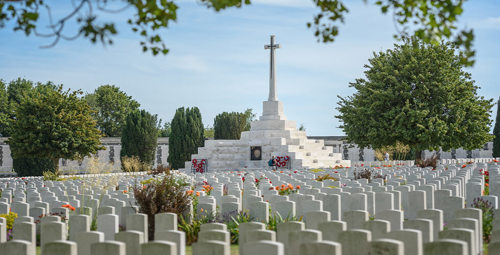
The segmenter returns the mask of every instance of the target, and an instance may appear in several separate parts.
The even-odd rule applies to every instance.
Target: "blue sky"
[[[251,107],[258,116],[262,111],[262,102],[268,98],[269,52],[262,47],[268,43],[270,34],[275,34],[277,42],[283,47],[277,51],[277,75],[278,97],[284,104],[287,118],[305,126],[309,135],[344,135],[336,118],[337,95],[350,96],[354,91],[347,85],[355,79],[363,77],[364,65],[374,52],[391,48],[395,42],[392,36],[396,31],[391,16],[381,14],[379,8],[363,1],[346,1],[350,10],[335,42],[328,44],[317,43],[312,31],[305,26],[317,11],[309,0],[257,0],[252,5],[216,13],[193,1],[184,0],[179,2],[178,21],[162,32],[170,51],[169,55],[152,57],[150,53],[142,53],[137,35],[133,34],[125,23],[127,12],[106,17],[118,22],[119,35],[114,38],[115,45],[108,47],[90,43],[83,39],[72,41],[62,41],[53,48],[41,49],[42,45],[50,44],[50,40],[13,32],[9,27],[0,30],[0,79],[8,81],[20,77],[36,81],[52,81],[70,88],[91,92],[101,84],[114,84],[136,99],[144,109],[156,114],[164,120],[170,121],[179,106],[196,106],[201,109],[204,125],[212,125],[215,115],[224,111],[242,111]],[[500,95],[500,0],[474,0],[466,3],[459,27],[475,28],[476,65],[468,70],[481,88],[478,94],[497,100]],[[62,6],[61,14],[70,9]],[[496,116],[496,105],[492,117]]]

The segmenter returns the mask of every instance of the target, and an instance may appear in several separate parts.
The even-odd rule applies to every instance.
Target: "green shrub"
[[[488,201],[481,198],[474,198],[473,200],[472,207],[475,208],[480,209],[482,210],[483,226],[483,240],[485,243],[489,243],[491,239],[491,234],[493,227],[494,213],[495,215],[494,208],[492,204],[492,203]]]
[[[18,217],[17,213],[11,212],[8,213],[10,214],[0,214],[0,217],[2,217],[6,219],[7,226],[7,230],[12,230],[15,219]]]
[[[18,158],[13,158],[13,168],[15,172],[16,172],[18,176],[42,176],[44,172],[48,171],[55,172],[57,168],[56,164],[52,160],[48,159],[40,158],[31,158],[22,157]]]
[[[174,175],[167,175],[161,179],[156,179],[145,185],[138,185],[134,187],[134,195],[139,206],[139,212],[148,215],[149,235],[150,240],[154,240],[154,224],[155,214],[164,213],[166,212],[173,213],[180,215],[189,210],[192,197],[186,192],[186,184],[178,181]]]

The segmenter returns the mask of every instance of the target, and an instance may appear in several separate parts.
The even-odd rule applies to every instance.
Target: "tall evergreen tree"
[[[122,147],[120,153],[121,157],[130,157],[137,156],[141,162],[152,164],[154,161],[156,147],[157,149],[158,125],[157,116],[151,114],[144,110],[136,110],[127,115],[122,131],[121,142]]]
[[[10,116],[9,111],[10,113],[9,106],[9,102],[7,94],[7,90],[5,84],[1,79],[0,81],[0,137],[4,137],[7,136],[7,130],[9,126],[9,118]]]
[[[247,109],[244,113],[236,112],[230,112],[232,113],[224,112],[217,115],[214,120],[214,139],[223,139],[238,140],[241,136],[241,132],[250,130],[251,125],[250,124],[256,114],[252,114],[252,109]]]
[[[493,132],[494,137],[493,146],[493,157],[500,157],[500,96],[497,105],[497,111],[496,120]]]
[[[169,139],[169,151],[168,162],[173,169],[183,168],[186,161],[191,161],[191,155],[196,153],[198,148],[204,146],[204,129],[201,114],[197,107],[189,108],[180,107],[176,111],[174,117],[171,122],[171,133]]]

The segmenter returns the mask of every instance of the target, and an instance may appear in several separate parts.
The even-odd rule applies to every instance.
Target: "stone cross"
[[[269,96],[268,101],[278,101],[277,96],[276,86],[275,73],[275,60],[274,62],[275,49],[281,48],[280,47],[280,45],[274,43],[275,35],[271,35],[270,40],[270,45],[265,45],[264,48],[266,49],[270,49],[270,77]]]

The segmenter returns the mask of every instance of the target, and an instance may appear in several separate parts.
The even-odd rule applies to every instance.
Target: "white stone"
[[[115,234],[114,240],[119,242],[123,242],[125,245],[126,254],[129,255],[140,255],[141,245],[141,244],[145,243],[144,238],[144,233],[139,231],[128,230],[126,231],[122,231]]]

